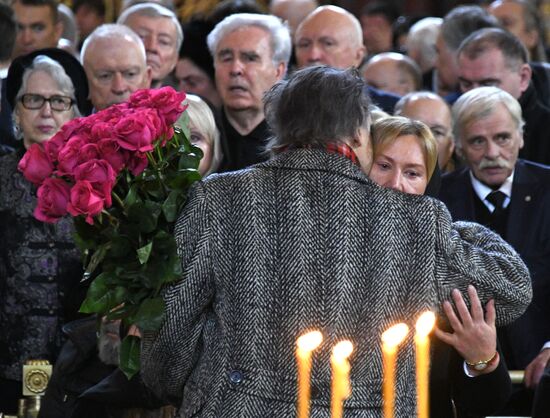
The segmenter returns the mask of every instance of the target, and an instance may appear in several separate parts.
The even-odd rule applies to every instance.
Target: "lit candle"
[[[417,321],[416,326],[415,342],[416,354],[416,366],[417,406],[418,418],[429,418],[429,358],[430,354],[429,341],[429,335],[432,330],[435,323],[435,316],[433,312],[427,311],[422,314]]]
[[[351,394],[350,371],[351,367],[348,359],[353,350],[353,344],[347,340],[343,340],[333,347],[331,358],[332,377],[331,400],[331,418],[341,418],[343,415],[343,403]]]
[[[397,349],[399,345],[405,338],[408,333],[408,328],[406,324],[400,323],[391,327],[382,334],[382,345],[384,369],[383,386],[383,414],[384,418],[394,418],[395,391],[395,369],[396,365]]]
[[[321,343],[323,339],[322,334],[318,331],[313,331],[298,337],[297,344],[296,354],[298,366],[298,418],[309,418],[310,398],[310,379],[312,363],[312,353]]]

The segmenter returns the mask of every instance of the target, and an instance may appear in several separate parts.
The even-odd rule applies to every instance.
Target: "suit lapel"
[[[464,169],[457,179],[457,192],[456,196],[462,197],[458,199],[452,199],[452,205],[448,207],[453,217],[453,221],[462,220],[475,221],[474,197],[473,194],[474,193],[469,174],[469,169]]]
[[[522,219],[535,219],[535,213],[537,209],[535,202],[538,201],[537,196],[539,185],[537,179],[529,173],[528,169],[521,161],[517,161],[515,169],[512,190],[512,196],[509,210],[507,229],[507,241],[517,250],[521,252],[521,249],[525,247],[529,234],[523,226],[527,225],[519,221]]]

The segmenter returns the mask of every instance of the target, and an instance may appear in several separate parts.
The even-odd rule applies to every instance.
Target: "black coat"
[[[433,336],[432,341],[432,366],[430,372],[430,416],[437,418],[454,418],[452,401],[454,404],[459,418],[480,418],[491,415],[503,408],[508,400],[512,390],[512,386],[506,365],[502,358],[498,366],[493,372],[475,377],[468,377],[464,371],[464,361],[456,351],[448,345]]]
[[[536,89],[534,83],[531,83],[528,88],[522,95],[519,100],[522,110],[522,114],[525,122],[524,133],[524,145],[519,154],[519,157],[533,162],[550,165],[550,132],[548,129],[548,123],[550,120],[550,107],[542,103],[538,98],[542,95]]]
[[[500,340],[509,369],[524,369],[537,354],[545,342],[550,340],[550,277],[550,167],[548,167],[522,160],[516,163],[506,231],[506,239],[518,252],[530,270],[533,288],[533,300],[526,313],[506,328],[505,337]],[[447,206],[454,220],[476,221],[474,206],[474,192],[470,179],[469,168],[443,176],[440,197]]]

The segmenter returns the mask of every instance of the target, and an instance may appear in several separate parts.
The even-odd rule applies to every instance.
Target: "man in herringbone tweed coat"
[[[346,401],[345,417],[380,417],[382,369],[380,336],[383,331],[401,320],[412,325],[425,309],[437,310],[454,287],[464,292],[470,282],[478,289],[481,300],[495,299],[498,324],[510,322],[524,311],[532,296],[527,269],[514,250],[494,233],[474,223],[453,223],[443,204],[427,197],[408,195],[379,187],[364,175],[371,165],[368,100],[362,93],[363,83],[356,73],[314,66],[294,73],[289,80],[278,83],[266,96],[266,112],[276,136],[270,148],[279,153],[269,161],[238,172],[212,176],[194,187],[175,230],[184,273],[181,281],[164,290],[168,313],[159,333],[145,333],[142,350],[142,375],[145,383],[161,397],[180,406],[179,417],[254,418],[296,416],[296,368],[294,358],[296,338],[307,330],[319,329],[326,338],[315,356],[312,375],[312,418],[330,417],[330,349],[339,339],[351,339],[356,347],[351,359],[352,396]],[[415,417],[415,368],[413,344],[410,336],[400,350],[397,374],[396,417]]]

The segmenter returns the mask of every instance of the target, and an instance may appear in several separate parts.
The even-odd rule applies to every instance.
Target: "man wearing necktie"
[[[550,167],[519,159],[518,154],[523,144],[523,122],[520,105],[510,94],[496,87],[481,87],[463,94],[452,108],[456,150],[464,160],[466,168],[443,176],[440,199],[445,202],[455,221],[462,220],[475,221],[496,231],[516,249],[530,270],[533,287],[533,301],[524,315],[510,325],[499,330],[499,339],[504,356],[509,369],[525,370],[525,388],[513,396],[504,414],[521,415],[530,415],[532,391],[536,387],[545,368],[550,365]]]

